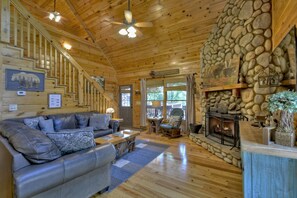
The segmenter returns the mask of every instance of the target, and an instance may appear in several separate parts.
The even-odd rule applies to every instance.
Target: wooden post
[[[78,71],[78,101],[80,106],[83,105],[83,101],[84,99],[83,100],[84,93],[83,95],[84,90],[84,86],[83,88],[84,83],[83,80],[84,80],[83,76],[83,72],[81,71],[82,70]]]
[[[1,41],[7,43],[11,42],[10,41],[10,0],[3,0],[0,2],[1,16]]]

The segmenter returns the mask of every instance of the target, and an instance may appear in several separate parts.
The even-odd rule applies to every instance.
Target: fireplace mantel
[[[238,90],[248,88],[248,85],[246,84],[240,83],[238,84],[222,85],[223,86],[208,87],[202,88],[202,93],[203,91],[206,95],[207,97],[207,92],[220,91],[228,90],[232,90],[232,95],[238,95]]]

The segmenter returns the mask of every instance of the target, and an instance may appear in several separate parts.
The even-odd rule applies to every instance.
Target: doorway
[[[120,86],[120,92],[119,112],[120,118],[123,118],[123,123],[122,121],[121,125],[127,127],[132,127],[133,123],[133,117],[132,113],[133,108],[132,103],[132,85],[122,85],[124,86]]]

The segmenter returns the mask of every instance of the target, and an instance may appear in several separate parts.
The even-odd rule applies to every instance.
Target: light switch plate
[[[20,96],[25,96],[26,95],[26,91],[17,91],[17,95]]]
[[[17,104],[9,104],[9,109],[10,113],[12,111],[17,111]]]

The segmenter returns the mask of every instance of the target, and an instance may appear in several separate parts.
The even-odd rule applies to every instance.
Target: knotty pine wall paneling
[[[297,25],[297,11],[296,13],[297,5],[297,1],[295,0],[272,0],[272,29],[273,33],[272,35],[273,49],[275,49],[289,32],[292,28],[293,27]]]
[[[68,34],[65,36],[62,31],[56,32],[51,31],[52,28],[48,29],[53,37],[57,40],[62,44],[66,42],[73,46],[68,52],[85,70],[89,75],[94,76],[103,76],[105,80],[105,91],[113,98],[118,101],[117,81],[116,72],[115,70],[104,56],[99,47],[96,48],[89,43],[83,41],[79,38],[77,38],[73,35]]]
[[[71,95],[65,94],[66,92],[64,87],[56,87],[55,79],[45,79],[45,92],[26,92],[26,96],[17,96],[16,91],[9,91],[5,90],[5,70],[6,68],[37,72],[41,72],[41,70],[34,69],[34,61],[32,60],[22,58],[22,50],[15,48],[9,48],[4,44],[0,44],[0,50],[1,52],[5,51],[6,56],[1,53],[0,58],[0,74],[1,78],[0,91],[0,120],[11,118],[24,117],[51,114],[60,113],[81,112],[88,111],[88,107],[78,107],[78,101]],[[58,109],[48,109],[48,93],[62,93],[62,108]],[[18,104],[18,110],[13,112],[9,112],[9,104]]]

